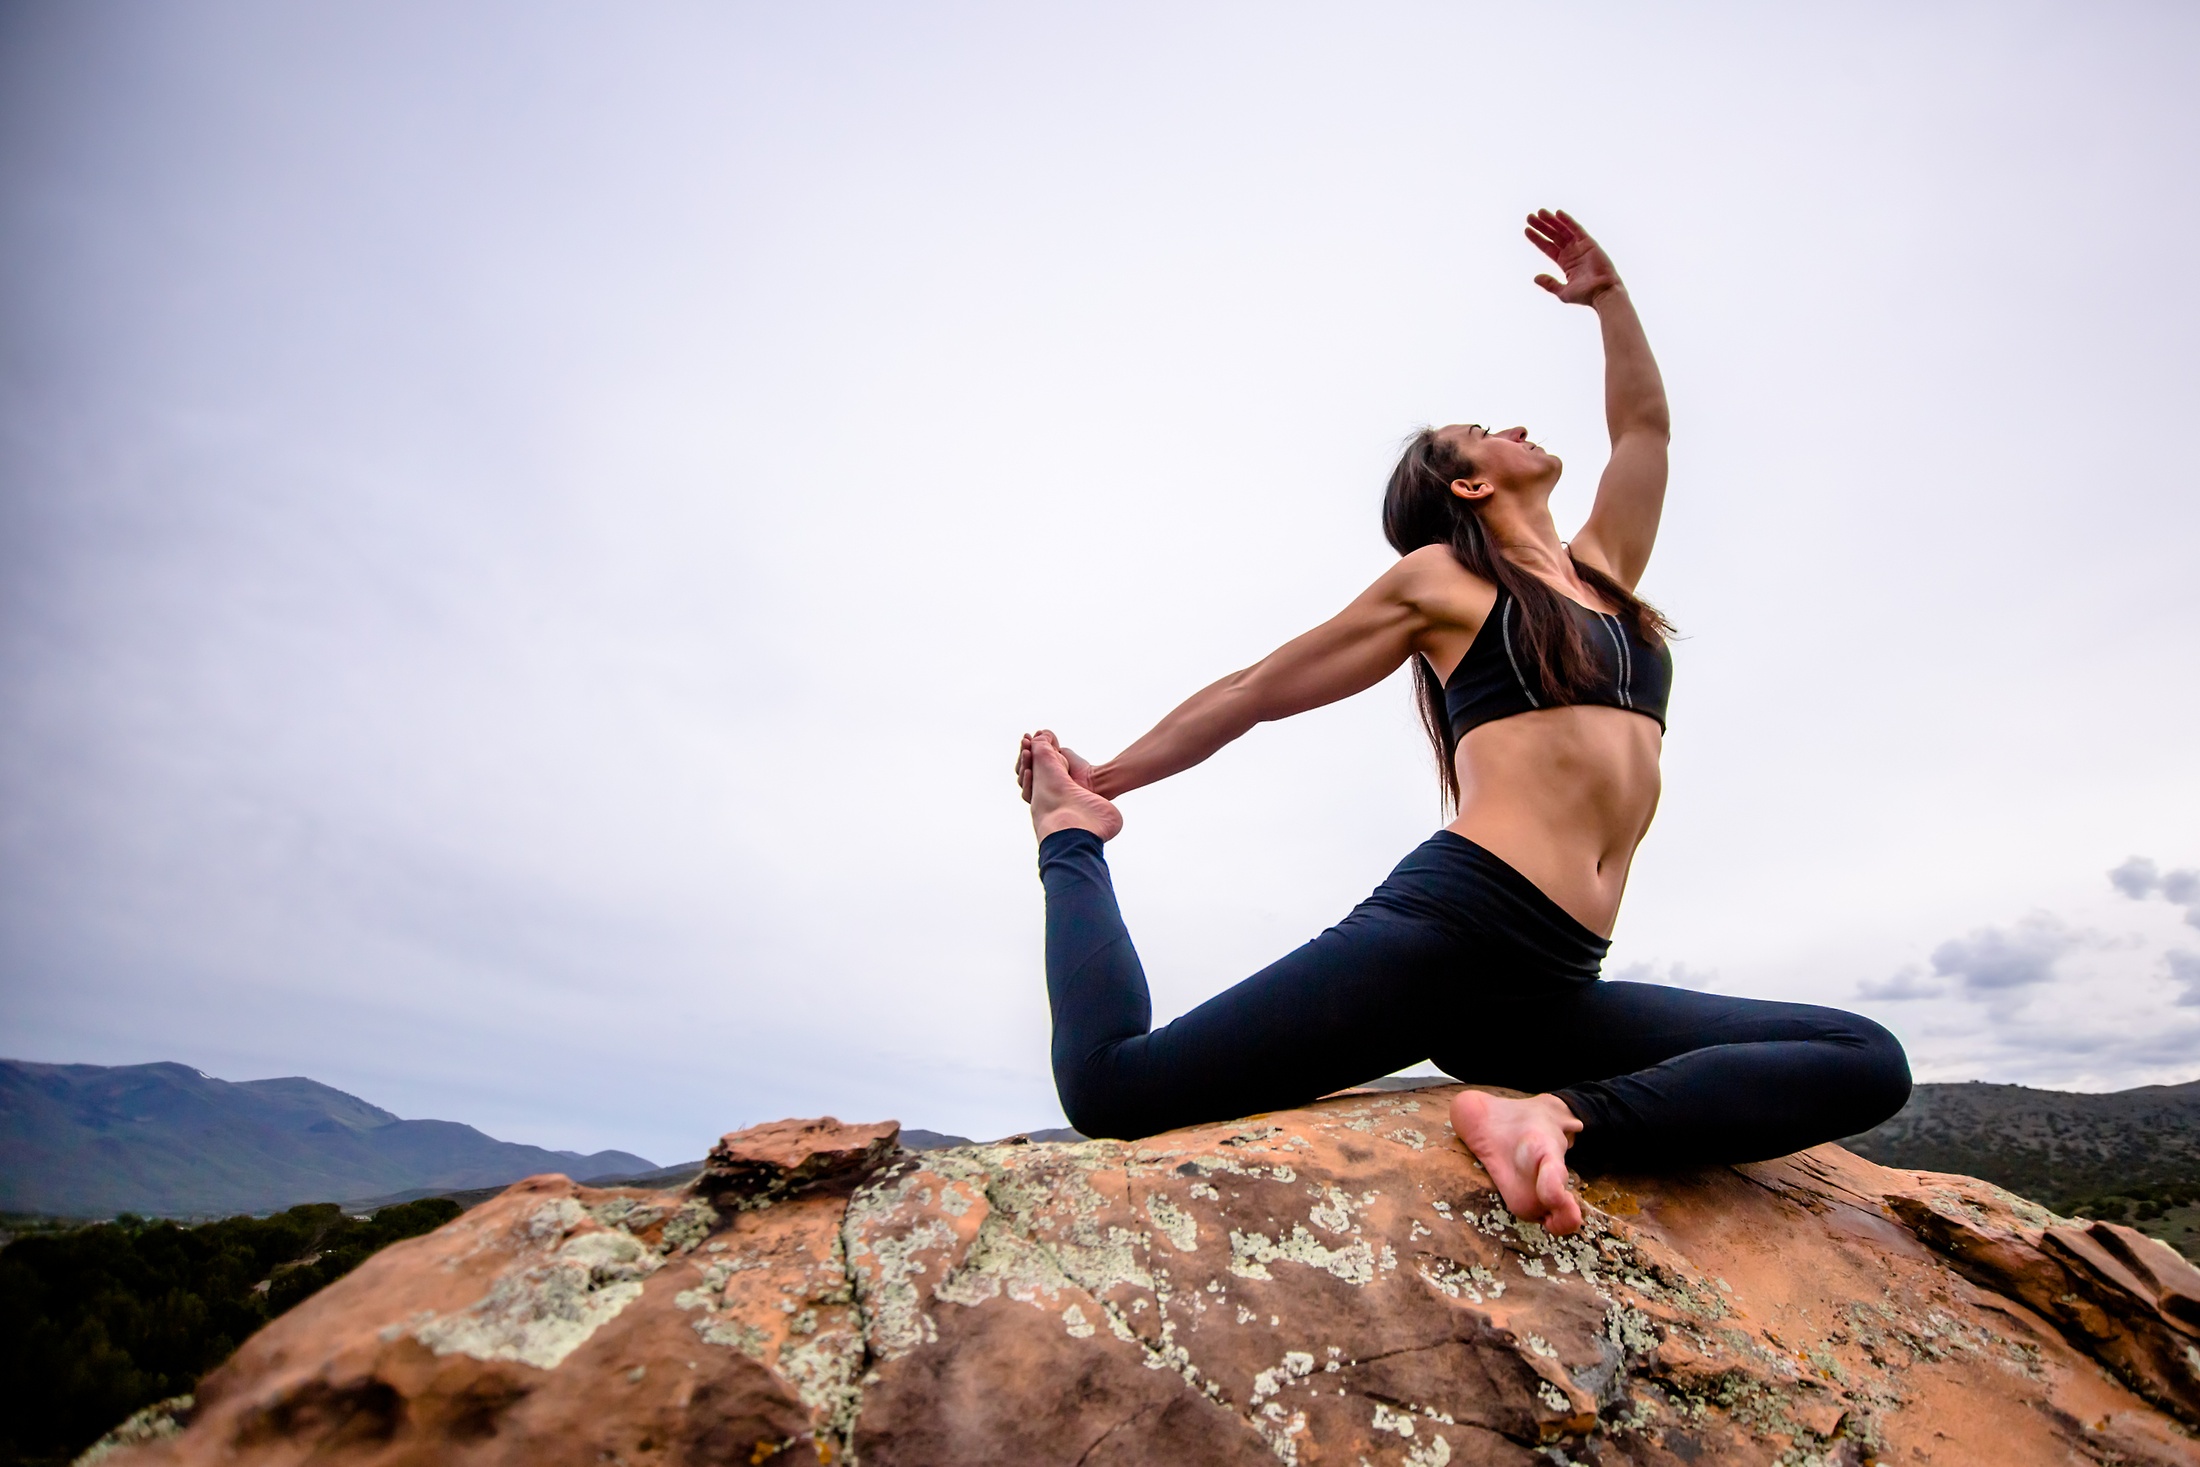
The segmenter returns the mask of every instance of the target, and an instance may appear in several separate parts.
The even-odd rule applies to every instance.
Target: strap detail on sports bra
[[[1447,709],[1456,738],[1484,723],[1569,702],[1614,707],[1644,714],[1665,727],[1672,673],[1670,650],[1661,642],[1646,641],[1626,619],[1561,597],[1570,614],[1583,622],[1584,642],[1596,669],[1591,688],[1573,699],[1558,699],[1543,683],[1534,666],[1523,660],[1515,639],[1515,598],[1501,589],[1491,613],[1444,686]],[[1591,634],[1586,623],[1593,622],[1600,635]]]
[[[1501,592],[1499,605],[1500,629],[1507,657],[1512,669],[1518,687],[1532,709],[1542,706],[1523,673],[1512,641],[1511,626],[1514,604],[1513,598]]]

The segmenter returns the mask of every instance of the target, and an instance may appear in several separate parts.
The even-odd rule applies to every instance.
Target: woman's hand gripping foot
[[[1508,1208],[1520,1219],[1538,1222],[1553,1234],[1572,1234],[1583,1225],[1579,1201],[1568,1190],[1565,1157],[1571,1138],[1583,1125],[1557,1097],[1548,1094],[1513,1100],[1471,1089],[1458,1094],[1449,1114],[1454,1130],[1487,1171]]]
[[[1089,778],[1090,765],[1060,747],[1051,731],[1042,730],[1024,737],[1017,768],[1019,781],[1030,804],[1035,833],[1040,840],[1062,829],[1083,829],[1096,834],[1103,842],[1111,839],[1122,830],[1123,816],[1114,804],[1091,790],[1077,776],[1082,774]]]

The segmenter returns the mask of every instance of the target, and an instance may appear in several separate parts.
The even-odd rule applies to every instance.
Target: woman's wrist
[[[1593,291],[1587,303],[1593,308],[1600,308],[1609,301],[1625,303],[1630,299],[1623,281],[1615,279]]]

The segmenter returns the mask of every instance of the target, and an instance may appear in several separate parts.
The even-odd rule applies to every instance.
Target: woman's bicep
[[[1616,442],[1588,518],[1572,543],[1574,553],[1605,571],[1630,590],[1639,582],[1652,552],[1662,514],[1668,475],[1668,449],[1662,433],[1625,434]]]
[[[1380,582],[1339,615],[1287,643],[1240,675],[1259,722],[1281,719],[1352,696],[1382,681],[1411,655],[1423,620],[1413,606],[1397,596],[1394,589]]]

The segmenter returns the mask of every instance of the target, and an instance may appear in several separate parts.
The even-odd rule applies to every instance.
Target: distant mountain
[[[541,1172],[561,1172],[581,1180],[656,1170],[646,1158],[613,1150],[586,1155],[498,1141],[467,1125],[441,1120],[406,1120],[334,1088],[300,1077],[228,1083],[176,1062],[117,1067],[0,1061],[0,1211],[91,1218],[132,1212],[148,1216],[209,1217],[283,1209],[300,1203],[495,1186]]]
[[[502,1142],[458,1122],[402,1119],[357,1097],[302,1077],[228,1083],[174,1062],[116,1068],[0,1061],[0,1212],[100,1218],[128,1211],[148,1216],[208,1217],[271,1211],[311,1201],[387,1202],[501,1186],[526,1175],[555,1171],[583,1180],[647,1178],[657,1186],[685,1180],[696,1164],[670,1169],[625,1152],[575,1153]],[[1845,1145],[1882,1164],[1978,1176],[2063,1211],[2097,1198],[2154,1194],[2175,1207],[2200,1188],[2200,1082],[2094,1094],[1980,1083],[1919,1085],[1899,1115]],[[959,1143],[962,1138],[912,1129],[903,1138],[913,1150]],[[1376,1084],[1432,1084],[1439,1076],[1412,1076]],[[1034,1140],[1076,1139],[1076,1132],[1031,1132]]]
[[[1984,1083],[1918,1084],[1904,1110],[1878,1128],[1843,1143],[1860,1154],[1886,1165],[1975,1175],[2062,1211],[2090,1198],[2148,1190],[2189,1188],[2200,1183],[2200,1081],[2174,1086],[2151,1086],[2110,1093],[2077,1093]]]

